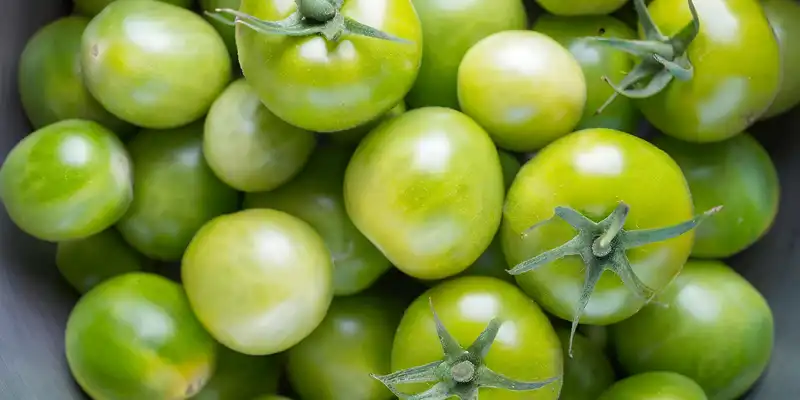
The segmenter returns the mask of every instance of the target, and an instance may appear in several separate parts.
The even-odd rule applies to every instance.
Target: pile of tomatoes
[[[747,131],[755,122],[786,113],[800,102],[800,2],[780,0],[536,0],[258,0],[75,0],[74,13],[42,27],[28,42],[18,66],[21,101],[34,129],[9,153],[0,170],[0,197],[10,217],[26,234],[57,244],[56,266],[81,296],[67,323],[64,352],[74,378],[92,399],[349,400],[415,399],[734,400],[745,394],[765,370],[773,349],[773,315],[761,294],[722,260],[749,248],[770,229],[779,208],[779,181],[770,156]]]

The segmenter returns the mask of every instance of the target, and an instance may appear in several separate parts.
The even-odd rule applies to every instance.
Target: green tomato
[[[570,334],[569,329],[557,329],[557,333],[564,350],[564,385],[558,400],[595,400],[609,387],[615,382],[615,375],[613,367],[604,352],[588,339],[580,334],[576,334],[574,338],[572,357],[569,352]]]
[[[116,135],[95,122],[84,120],[66,120],[49,125],[34,132],[23,139],[13,148],[0,168],[0,197],[12,221],[23,231],[39,239],[53,242],[85,238],[101,232],[116,223],[130,206],[133,196],[131,169],[131,161],[122,143]]]
[[[432,308],[434,309],[448,334],[464,349],[471,345],[495,318],[500,318],[502,322],[488,352],[480,361],[479,369],[485,367],[512,380],[521,381],[542,381],[561,376],[563,367],[562,349],[557,335],[542,310],[514,285],[490,277],[465,277],[444,282],[431,289],[415,300],[406,311],[396,332],[392,352],[392,372],[443,360],[443,348],[439,338]],[[530,391],[512,391],[507,389],[483,387],[479,389],[480,400],[557,399],[562,386],[560,378],[543,387]],[[406,393],[416,393],[425,390],[429,384],[402,384],[397,388]]]
[[[781,54],[776,40],[758,1],[752,0],[694,0],[700,22],[700,33],[688,47],[686,52],[693,67],[693,77],[685,81],[675,79],[663,90],[654,96],[636,101],[645,118],[662,132],[682,140],[694,142],[712,142],[724,140],[742,132],[761,116],[772,103],[781,84]],[[684,0],[653,0],[649,7],[650,13],[662,34],[672,37],[692,20],[688,2]]]
[[[599,400],[708,400],[703,390],[697,383],[682,375],[671,372],[651,372],[637,375],[621,380],[600,396]]]
[[[348,163],[351,151],[337,146],[320,147],[314,155],[311,161],[297,178],[273,191],[258,193],[248,193],[245,198],[245,208],[267,208],[285,212],[301,219],[310,224],[323,238],[332,256],[334,265],[333,284],[335,295],[349,295],[357,293],[369,287],[392,266],[387,259],[353,224],[347,214],[342,191],[344,173]]]
[[[237,58],[237,52],[235,34],[235,28],[230,25],[204,14],[204,16],[207,20],[217,31],[224,41],[229,52],[232,58]],[[204,12],[213,12],[217,9],[231,9],[238,10],[241,4],[241,0],[199,0],[200,6]]]
[[[718,205],[725,206],[719,215],[700,226],[696,231],[692,256],[704,258],[727,258],[744,250],[761,238],[772,225],[778,212],[780,193],[777,171],[767,151],[749,134],[744,133],[725,141],[714,143],[694,144],[663,136],[655,138],[654,143],[672,157],[682,169],[690,188],[695,209],[702,210]]]
[[[535,150],[572,131],[581,119],[587,97],[587,87],[581,67],[572,54],[560,44],[546,35],[537,32],[517,30],[497,33],[483,39],[468,50],[461,63],[458,72],[458,98],[461,109],[487,130],[496,144],[505,149],[520,152]]]
[[[800,48],[797,44],[800,40],[800,6],[796,1],[788,0],[761,0],[762,7],[778,41],[782,57],[781,64],[782,78],[781,85],[776,98],[768,110],[762,115],[761,119],[770,118],[784,113],[800,104]]]
[[[457,109],[459,105],[457,93],[457,79],[459,66],[463,57],[472,46],[482,39],[495,33],[510,30],[525,30],[527,25],[526,12],[522,0],[485,0],[463,1],[441,0],[412,0],[422,23],[423,37],[423,55],[418,77],[405,99],[411,107],[439,106]]]
[[[83,35],[81,63],[86,85],[95,98],[109,111],[124,120],[145,128],[162,129],[179,127],[201,118],[208,110],[214,100],[227,84],[231,75],[231,63],[224,42],[210,24],[193,12],[170,4],[149,0],[128,0],[114,2],[90,22]]]
[[[63,277],[77,290],[81,293],[85,293],[100,283],[118,275],[142,270],[146,264],[146,259],[127,244],[117,230],[112,228],[86,238],[60,242],[57,246],[56,257],[56,265]]]
[[[134,199],[128,211],[116,226],[134,248],[151,258],[164,261],[176,261],[180,259],[193,236],[206,222],[219,215],[237,210],[239,200],[237,192],[220,181],[208,166],[203,156],[203,126],[200,121],[180,128],[165,130],[142,130],[127,144],[134,166]]]
[[[274,356],[250,356],[233,351],[223,346],[219,346],[215,371],[211,378],[199,393],[192,398],[192,400],[238,400],[249,399],[267,393],[273,393],[277,392],[281,370],[280,360]]]
[[[405,102],[401,102],[388,112],[377,119],[363,125],[343,131],[331,133],[329,137],[336,143],[349,144],[358,143],[370,132],[382,123],[406,112],[407,108]]]
[[[654,371],[671,371],[683,374],[697,382],[704,390],[710,400],[730,400],[739,398],[755,383],[769,363],[774,341],[774,321],[769,305],[760,293],[746,280],[727,266],[717,261],[689,261],[679,276],[657,299],[664,305],[650,305],[631,318],[612,327],[612,335],[620,364],[631,373]]]
[[[271,113],[261,102],[247,81],[240,79],[230,85],[213,104],[205,121],[203,144],[203,153],[208,164],[218,177],[233,188],[247,192],[270,191],[287,182],[300,172],[314,149],[316,141],[313,133],[288,124]]]
[[[201,390],[213,373],[217,345],[196,319],[180,285],[158,275],[135,272],[115,277],[98,285],[81,298],[71,313],[67,322],[65,343],[68,365],[76,380],[92,399],[188,399]]]
[[[122,121],[107,111],[92,96],[84,85],[80,64],[81,44],[82,35],[90,20],[80,16],[69,16],[57,20],[38,30],[25,46],[19,62],[18,76],[20,97],[24,110],[35,130],[65,119],[85,119],[97,122],[121,136],[125,136],[132,131],[132,125]]]
[[[629,0],[535,0],[539,5],[551,14],[562,16],[602,15],[610,14],[623,6]]]
[[[630,207],[623,226],[628,229],[653,229],[677,224],[692,218],[693,208],[688,185],[678,165],[665,153],[649,143],[632,135],[613,130],[599,128],[576,132],[553,143],[541,151],[521,169],[508,193],[501,232],[505,256],[511,267],[570,241],[576,234],[576,229],[560,219],[550,219],[557,207],[570,207],[594,221],[606,218],[622,201]],[[645,303],[643,295],[632,290],[611,272],[603,273],[601,269],[592,269],[592,281],[588,277],[587,269],[580,256],[572,255],[553,261],[534,270],[516,276],[517,284],[547,311],[562,319],[575,321],[579,315],[581,322],[596,325],[606,325],[621,321],[635,314]],[[693,233],[631,249],[621,247],[631,266],[621,272],[631,273],[653,291],[660,291],[679,273],[692,248]],[[580,302],[590,283],[595,283],[593,294],[582,312]],[[607,265],[601,258],[598,265]]]
[[[206,328],[219,342],[236,351],[250,355],[268,355],[284,351],[300,342],[318,326],[324,317],[333,297],[332,282],[333,267],[330,255],[321,237],[306,222],[280,211],[255,209],[217,217],[205,225],[195,236],[184,255],[182,265],[182,280],[195,313]]]
[[[379,126],[360,143],[347,168],[344,183],[344,195],[347,212],[356,227],[398,268],[407,274],[420,279],[441,279],[461,272],[474,262],[489,245],[499,226],[503,199],[503,177],[497,151],[486,132],[470,118],[460,112],[444,108],[430,107],[410,111]]]
[[[403,310],[387,298],[367,295],[335,298],[325,318],[313,333],[287,352],[287,371],[289,380],[301,400],[389,400],[393,395],[379,381],[372,378],[370,374],[386,374],[390,372],[390,360],[394,335]]]
[[[571,52],[582,68],[587,86],[587,98],[582,117],[575,129],[600,128],[614,129],[629,133],[635,133],[639,122],[639,113],[631,99],[620,97],[600,114],[595,113],[615,92],[602,78],[607,77],[616,82],[622,79],[633,66],[633,60],[628,54],[600,44],[592,43],[583,38],[591,36],[598,36],[608,38],[636,39],[635,31],[619,20],[610,16],[562,17],[543,15],[536,20],[533,29],[549,36],[559,42]]]
[[[90,17],[93,17],[98,14],[107,6],[112,3],[118,0],[73,0],[74,4],[74,12]],[[192,0],[157,0],[159,1],[171,4],[179,7],[190,8],[193,2]]]
[[[267,108],[280,118],[291,124],[308,130],[320,132],[335,132],[353,128],[374,120],[397,105],[409,90],[417,75],[422,55],[422,30],[411,0],[346,0],[338,14],[407,41],[403,43],[345,33],[338,41],[328,41],[323,35],[293,36],[260,33],[244,25],[237,25],[236,38],[239,60],[244,76],[253,86]],[[283,0],[242,0],[240,11],[260,19],[270,21],[284,20],[298,10],[296,5]]]

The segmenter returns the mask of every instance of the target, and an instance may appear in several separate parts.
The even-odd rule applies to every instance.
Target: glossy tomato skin
[[[95,122],[83,120],[66,120],[46,126],[28,135],[13,148],[0,168],[0,197],[12,221],[23,231],[39,239],[53,242],[84,238],[99,233],[117,222],[130,206],[133,195],[130,157],[118,137],[113,133]]]
[[[251,356],[239,353],[220,345],[218,346],[216,368],[211,378],[197,395],[193,396],[191,400],[239,400],[244,399],[248,400],[264,394],[277,392],[282,365],[278,356]]]
[[[207,20],[218,32],[224,41],[231,57],[238,62],[237,57],[237,52],[235,34],[235,27],[223,23],[206,15],[203,15]],[[213,12],[217,9],[231,9],[238,10],[241,4],[241,0],[200,0],[199,2],[201,7],[204,12]]]
[[[695,209],[704,210],[721,205],[725,207],[715,216],[696,228],[692,257],[703,258],[727,258],[749,247],[763,236],[773,224],[779,208],[780,190],[777,171],[767,151],[749,134],[744,133],[723,142],[700,144],[684,142],[661,135],[655,138],[653,142],[672,157],[682,169],[690,188]]]
[[[562,220],[554,220],[531,231],[524,238],[520,235],[533,225],[553,217],[556,206],[568,206],[596,221],[606,218],[621,200],[631,207],[625,225],[626,229],[644,229],[671,226],[693,218],[693,210],[689,188],[679,167],[667,154],[640,138],[618,131],[598,128],[575,132],[553,143],[541,151],[521,169],[508,193],[501,232],[504,252],[510,267],[566,242],[574,237],[576,231]],[[516,276],[517,283],[547,311],[562,319],[571,320],[585,280],[584,265],[578,256],[569,256],[543,266],[536,270]],[[629,250],[627,255],[635,273],[647,285],[658,292],[678,274],[690,253],[693,241],[692,231],[676,238]],[[613,272],[606,271],[600,279],[581,319],[582,324],[605,325],[621,321],[636,313],[643,306],[643,300],[627,288]]]
[[[194,237],[183,258],[181,276],[194,312],[209,332],[222,344],[238,352],[250,355],[269,355],[284,351],[298,343],[312,332],[323,319],[333,297],[332,282],[333,267],[330,255],[321,237],[305,222],[288,214],[274,210],[253,209],[217,217],[206,224]]]
[[[411,90],[405,98],[411,108],[437,106],[458,109],[457,84],[458,69],[462,59],[468,50],[480,40],[495,33],[508,30],[524,30],[527,25],[527,17],[522,0],[488,0],[466,1],[440,0],[413,0],[414,6],[421,20],[423,33],[423,57],[418,76]]]
[[[242,78],[233,83],[215,100],[205,120],[203,143],[203,153],[208,164],[217,176],[224,182],[235,189],[247,192],[268,191],[274,189],[290,180],[303,168],[314,148],[316,141],[313,133],[291,125],[281,120],[265,108],[250,85]]]
[[[429,290],[415,300],[407,309],[396,332],[392,352],[392,372],[433,362],[443,358],[442,346],[438,338],[429,300],[448,331],[464,348],[470,345],[495,317],[504,319],[507,326],[501,328],[485,360],[485,365],[492,370],[509,378],[521,381],[539,381],[562,375],[563,359],[560,342],[550,322],[540,308],[514,285],[489,277],[465,277],[446,281]],[[480,400],[558,399],[562,384],[560,379],[536,391],[515,392],[499,389],[481,388],[479,394]],[[425,389],[426,384],[398,385],[403,392],[416,393]]]
[[[535,0],[539,5],[547,11],[552,14],[560,16],[604,15],[612,13],[623,6],[629,0],[593,0],[589,1],[585,0]]]
[[[231,77],[231,63],[224,42],[211,25],[194,12],[166,3],[148,0],[127,0],[113,3],[91,21],[83,34],[81,64],[88,89],[106,109],[121,119],[142,127],[157,129],[173,128],[185,125],[203,116],[219,93],[224,89]]]
[[[362,23],[410,42],[402,43],[346,34],[337,42],[329,42],[320,35],[297,37],[261,34],[239,24],[235,30],[239,61],[244,75],[253,86],[266,106],[280,118],[293,125],[317,132],[332,132],[350,129],[376,119],[398,104],[409,90],[417,75],[422,54],[422,28],[410,0],[349,0],[344,2],[341,13]],[[240,11],[264,20],[275,21],[284,19],[296,11],[296,5],[282,0],[242,0]]]
[[[344,144],[357,144],[370,132],[382,123],[406,112],[407,108],[405,102],[401,102],[393,108],[375,120],[360,126],[346,130],[332,133],[328,136],[333,142]]]
[[[116,117],[103,108],[98,101],[93,98],[84,84],[80,64],[81,42],[82,35],[90,20],[80,16],[69,16],[57,20],[38,30],[26,45],[20,58],[18,73],[20,98],[25,112],[35,130],[65,119],[85,119],[97,122],[121,136],[131,133],[132,126]]]
[[[461,110],[472,118],[487,130],[499,147],[518,152],[537,150],[552,141],[572,131],[581,119],[587,96],[586,82],[580,65],[568,50],[553,39],[541,33],[530,31],[518,30],[497,33],[483,39],[467,51],[458,69],[458,97]]]
[[[217,178],[207,164],[203,156],[203,126],[200,121],[180,128],[165,130],[142,130],[127,145],[134,163],[134,199],[126,214],[116,226],[128,242],[139,251],[151,258],[164,261],[178,261],[194,235],[206,222],[219,215],[234,211],[238,206],[238,195],[235,190],[227,186]]]
[[[774,32],[779,44],[782,58],[781,63],[782,79],[780,88],[774,101],[768,110],[763,114],[762,119],[770,118],[784,113],[800,104],[800,49],[797,45],[800,40],[800,5],[791,0],[762,0],[761,4],[768,20]]]
[[[64,278],[80,293],[85,293],[100,283],[113,277],[130,272],[140,271],[146,266],[147,262],[145,258],[126,243],[117,230],[111,228],[87,238],[59,242],[56,251],[56,265]]]
[[[695,5],[699,15],[701,29],[697,37],[688,48],[687,54],[693,66],[694,77],[687,81],[673,80],[664,90],[652,97],[636,102],[646,119],[662,132],[682,140],[694,142],[716,142],[735,136],[745,130],[762,115],[773,102],[781,82],[779,47],[758,0],[695,0]],[[654,0],[649,7],[650,14],[664,35],[672,36],[692,20],[688,4],[686,0]]]
[[[107,5],[117,1],[118,0],[73,0],[75,12],[89,17],[93,17],[100,13]],[[192,4],[192,0],[157,0],[159,1],[185,8],[189,8]]]
[[[503,178],[497,151],[486,132],[470,118],[455,110],[436,107],[428,107],[407,112],[372,131],[358,146],[347,167],[344,184],[346,210],[354,224],[393,264],[407,274],[420,279],[440,279],[457,274],[472,264],[489,245],[499,226],[503,199]]]
[[[597,43],[592,43],[582,38],[594,36],[609,38],[636,39],[636,32],[622,21],[610,16],[561,17],[546,14],[539,17],[533,25],[533,30],[546,34],[560,43],[570,51],[582,68],[587,86],[587,98],[581,119],[575,129],[602,128],[614,129],[633,134],[638,126],[640,115],[632,100],[620,96],[600,114],[595,113],[615,91],[602,78],[607,76],[614,82],[620,81],[633,67],[633,59],[628,54]]]
[[[203,387],[213,373],[217,345],[193,315],[185,294],[180,285],[158,275],[137,272],[115,277],[97,286],[81,298],[71,313],[67,323],[65,343],[67,360],[73,376],[84,390],[94,399],[184,399],[193,396]]]
[[[395,331],[404,310],[391,299],[370,294],[335,298],[325,318],[313,333],[287,352],[287,373],[292,386],[302,400],[388,400],[394,397],[389,390],[369,374],[390,374],[391,351]]]
[[[689,378],[673,372],[650,372],[629,377],[616,383],[599,398],[599,400],[704,400],[708,399],[700,386]]]
[[[630,374],[651,371],[674,371],[693,379],[702,387],[710,400],[734,400],[744,394],[760,376],[769,362],[774,342],[774,325],[772,313],[765,299],[747,280],[719,261],[689,261],[675,281],[657,299],[668,306],[650,305],[631,318],[612,327],[612,336],[620,363]]]
[[[300,175],[288,183],[272,191],[247,194],[245,198],[245,208],[265,208],[283,211],[307,222],[322,236],[333,258],[334,267],[333,282],[335,295],[349,295],[357,293],[369,287],[392,266],[385,256],[353,225],[347,214],[342,191],[344,173],[352,151],[341,146],[327,146],[315,151],[312,159]]]
[[[597,400],[600,395],[615,382],[615,374],[612,365],[602,349],[598,347],[583,335],[579,334],[575,335],[572,342],[573,350],[572,358],[569,354],[570,334],[570,329],[559,328],[556,332],[563,347],[564,367],[564,383],[559,400]]]

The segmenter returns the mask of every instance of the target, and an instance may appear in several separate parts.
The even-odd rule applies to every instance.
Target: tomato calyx
[[[614,93],[594,114],[600,114],[620,95],[630,98],[647,98],[655,95],[662,91],[674,79],[685,81],[693,79],[693,66],[686,52],[688,47],[698,35],[700,28],[700,21],[693,0],[688,0],[689,7],[692,17],[692,21],[682,28],[676,35],[669,37],[663,35],[651,17],[644,0],[634,0],[634,5],[645,36],[646,40],[631,40],[615,38],[594,37],[586,38],[628,53],[642,59],[618,84],[614,84],[608,77],[604,76],[603,80],[613,88]],[[637,85],[646,82],[643,86]]]
[[[321,33],[327,40],[336,41],[344,34],[351,34],[391,41],[405,43],[409,41],[389,34],[345,16],[340,11],[344,0],[295,0],[298,9],[288,17],[279,21],[266,21],[234,9],[226,8],[216,9],[212,12],[205,12],[208,16],[224,24],[232,26],[240,24],[262,34],[279,34],[289,36],[308,36]]]
[[[484,359],[489,351],[503,323],[499,318],[493,318],[475,341],[466,349],[460,346],[443,325],[429,298],[431,311],[436,325],[437,334],[443,349],[444,359],[442,360],[381,376],[370,374],[382,383],[400,399],[407,400],[444,400],[454,397],[464,400],[477,400],[479,387],[487,387],[518,391],[528,391],[540,389],[560,378],[556,377],[536,382],[523,382],[510,379],[489,369],[484,363]],[[409,394],[398,391],[395,386],[399,384],[420,383],[438,382],[426,391],[416,394]]]
[[[649,303],[656,293],[639,279],[633,270],[626,254],[627,250],[670,239],[677,237],[695,228],[707,218],[721,210],[722,206],[715,207],[687,221],[668,227],[627,231],[623,227],[630,209],[628,205],[621,202],[608,217],[597,223],[570,207],[556,207],[554,217],[541,223],[547,223],[557,216],[578,231],[577,235],[564,244],[518,264],[507,272],[513,275],[520,275],[537,269],[553,261],[572,255],[580,256],[585,266],[585,276],[584,285],[573,315],[569,349],[569,354],[572,358],[572,343],[579,321],[602,274],[607,270],[614,272],[628,289]],[[540,225],[539,223],[526,230],[523,236]]]

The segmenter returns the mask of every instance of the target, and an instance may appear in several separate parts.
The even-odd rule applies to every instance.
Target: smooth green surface
[[[131,273],[103,282],[81,298],[69,316],[66,331],[66,358],[74,378],[93,399],[185,399],[198,392],[213,373],[217,345],[195,318],[181,286],[160,276],[146,273]]]
[[[136,249],[151,258],[167,261],[179,261],[191,239],[204,223],[219,215],[234,211],[238,206],[238,195],[235,190],[227,186],[215,176],[204,159],[202,150],[203,128],[202,121],[180,128],[165,130],[142,130],[127,144],[134,164],[134,199],[128,211],[116,226],[125,238]]]
[[[704,400],[708,399],[700,386],[689,378],[672,372],[652,372],[632,376],[618,382],[601,396],[598,400]]]
[[[117,230],[111,228],[86,238],[66,241],[58,243],[56,254],[56,265],[63,277],[80,293],[85,293],[98,284],[113,277],[127,273],[142,270],[148,261],[144,257],[126,243]]]
[[[220,342],[233,350],[250,355],[267,355],[285,351],[298,343],[312,332],[324,318],[333,296],[332,280],[333,268],[331,257],[322,238],[305,222],[288,214],[273,210],[251,209],[215,218],[203,227],[193,239],[182,260],[182,279],[194,311],[207,330]]]
[[[630,0],[535,0],[539,5],[547,11],[552,14],[563,16],[602,15],[611,13],[620,8]]]
[[[74,12],[91,17],[95,16],[99,13],[108,5],[118,0],[73,0],[74,4]],[[193,0],[156,0],[184,8],[188,8],[192,6]]]
[[[475,43],[492,34],[508,30],[521,30],[527,27],[527,18],[522,0],[411,0],[422,23],[423,39],[423,55],[418,77],[405,99],[411,108],[418,108],[428,106],[438,106],[458,109],[457,84],[458,69],[462,59],[466,53]]]
[[[397,105],[409,90],[417,75],[422,55],[422,28],[410,0],[347,0],[340,11],[342,15],[410,42],[403,43],[346,34],[337,42],[329,42],[321,35],[294,37],[260,34],[241,24],[236,27],[236,39],[239,61],[244,75],[253,86],[266,106],[281,119],[293,125],[317,132],[335,132],[353,128],[374,120]],[[296,5],[284,0],[242,0],[240,11],[264,20],[277,21],[286,18],[296,10]]]
[[[370,374],[384,375],[390,373],[390,360],[394,334],[403,311],[392,299],[369,294],[335,298],[325,318],[313,333],[287,352],[287,373],[292,386],[302,400],[389,400],[393,397],[390,391]]]
[[[312,156],[312,159],[300,175],[285,185],[275,190],[267,192],[247,194],[245,198],[245,208],[267,208],[282,211],[302,219],[314,227],[324,240],[332,256],[334,265],[333,282],[335,295],[350,295],[361,291],[369,287],[392,266],[385,256],[356,229],[347,214],[342,191],[344,173],[352,151],[339,146],[320,147]]]
[[[612,327],[612,336],[620,364],[632,374],[650,371],[673,371],[687,376],[701,385],[710,400],[734,400],[743,395],[763,373],[770,359],[774,342],[774,323],[772,313],[766,300],[747,280],[719,261],[689,261],[677,278],[656,300],[667,306],[650,305],[631,318]]]
[[[640,118],[640,114],[630,99],[622,97],[617,99],[601,113],[597,114],[598,110],[615,91],[602,79],[607,76],[614,82],[620,81],[633,66],[633,58],[627,54],[603,45],[589,42],[585,37],[596,36],[607,38],[636,39],[635,31],[618,19],[608,16],[562,17],[548,15],[541,15],[535,22],[532,29],[545,34],[559,42],[571,52],[582,68],[587,86],[587,98],[582,117],[575,130],[590,128],[607,128],[635,134]]]
[[[553,143],[541,151],[521,169],[508,193],[501,230],[504,253],[510,267],[571,240],[577,232],[564,221],[557,219],[542,224],[522,236],[531,226],[552,218],[556,206],[568,206],[596,221],[606,218],[621,200],[631,207],[624,226],[628,229],[662,228],[683,222],[693,217],[693,208],[688,185],[678,165],[664,152],[640,138],[618,131],[598,128],[575,132]],[[585,281],[584,264],[579,256],[568,256],[516,277],[519,286],[547,311],[562,319],[571,321]],[[691,251],[694,235],[690,231],[676,238],[629,250],[627,254],[634,272],[646,285],[657,291],[663,289],[680,271]],[[604,325],[618,322],[632,316],[644,305],[644,301],[624,285],[612,271],[604,271],[581,318],[582,323]]]
[[[196,120],[205,114],[214,100],[225,87],[231,76],[231,61],[223,40],[210,24],[194,12],[165,3],[149,0],[127,0],[113,3],[90,22],[82,38],[82,51],[81,62],[88,89],[107,110],[126,121],[145,128],[163,129],[179,127]]]
[[[777,171],[768,153],[753,137],[745,132],[733,138],[722,142],[703,144],[697,144],[680,141],[662,135],[654,139],[654,143],[669,154],[680,166],[689,184],[695,209],[703,211],[722,204],[723,209],[716,215],[698,227],[695,232],[695,242],[692,252],[692,257],[707,258],[727,258],[748,248],[763,236],[773,224],[779,208],[780,190]]]
[[[581,119],[587,95],[586,82],[580,65],[572,54],[560,44],[546,35],[531,31],[518,30],[497,33],[483,39],[467,51],[458,70],[458,97],[461,110],[485,128],[497,145],[504,149],[520,152],[536,150],[572,131]]]
[[[282,366],[278,356],[251,356],[235,352],[223,346],[219,346],[215,372],[202,391],[192,398],[192,400],[245,400],[265,394],[277,392]]]
[[[395,266],[411,276],[422,279],[441,279],[461,272],[474,262],[488,246],[497,230],[501,217],[503,194],[503,177],[497,151],[486,132],[474,121],[460,112],[444,108],[430,107],[410,111],[382,125],[363,140],[350,161],[345,175],[344,192],[347,212],[354,224]]]
[[[52,242],[84,238],[101,232],[119,220],[131,204],[133,195],[131,169],[131,161],[123,145],[115,134],[94,122],[82,120],[66,120],[42,128],[28,135],[13,148],[0,168],[0,198],[12,221],[23,231],[39,239]]]
[[[264,106],[250,85],[243,79],[239,79],[230,85],[214,102],[205,121],[203,141],[203,153],[210,167],[221,180],[237,190],[248,192],[267,191],[272,190],[289,181],[302,169],[312,152],[316,142],[313,133],[288,124],[277,117]]]
[[[392,118],[400,115],[406,112],[407,108],[404,101],[396,106],[380,117],[378,119],[357,127],[343,131],[335,132],[331,132],[329,136],[334,142],[346,144],[357,144],[369,133],[382,123]]]
[[[581,334],[576,334],[572,342],[573,350],[572,358],[569,354],[570,334],[569,329],[559,328],[556,332],[562,345],[564,353],[564,381],[559,400],[597,400],[600,395],[615,382],[615,374],[612,366],[604,351]]]
[[[786,112],[800,104],[800,45],[800,4],[792,0],[761,0],[762,7],[777,38],[782,56],[781,63],[782,81],[777,95],[770,107],[761,118],[764,119],[773,117]]]

